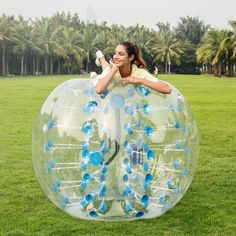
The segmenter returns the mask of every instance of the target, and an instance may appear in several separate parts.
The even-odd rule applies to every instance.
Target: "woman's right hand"
[[[117,72],[119,68],[118,67],[113,61],[113,59],[110,59],[109,64],[110,62],[111,68],[115,73]]]

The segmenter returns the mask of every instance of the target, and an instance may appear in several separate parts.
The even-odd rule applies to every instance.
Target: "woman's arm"
[[[105,78],[99,80],[97,84],[96,85],[96,91],[98,94],[102,94],[106,89],[111,81],[113,77],[118,70],[118,67],[116,66],[110,61],[110,63],[112,67],[110,71],[105,77]]]
[[[171,93],[171,89],[168,84],[163,81],[159,80],[157,82],[153,82],[148,80],[135,77],[131,76],[123,78],[121,80],[126,83],[141,84],[154,90],[164,94],[169,94]]]

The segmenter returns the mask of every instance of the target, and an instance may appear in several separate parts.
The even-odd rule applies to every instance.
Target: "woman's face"
[[[127,52],[125,46],[121,45],[118,45],[115,50],[115,53],[113,57],[113,63],[117,65],[117,67],[121,67],[123,66],[130,65],[131,62],[133,58],[133,55],[129,57]]]

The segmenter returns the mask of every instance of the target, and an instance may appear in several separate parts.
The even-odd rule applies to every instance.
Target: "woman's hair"
[[[138,46],[128,41],[125,41],[119,44],[125,47],[129,57],[133,55],[134,55],[134,59],[131,62],[131,64],[136,64],[138,68],[146,68],[146,64],[143,58],[142,58],[140,50]]]

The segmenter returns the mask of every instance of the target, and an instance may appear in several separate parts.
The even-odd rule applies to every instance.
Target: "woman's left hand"
[[[138,77],[129,76],[127,77],[121,78],[121,81],[125,83],[128,83],[137,84],[141,83],[141,79],[137,78]]]

